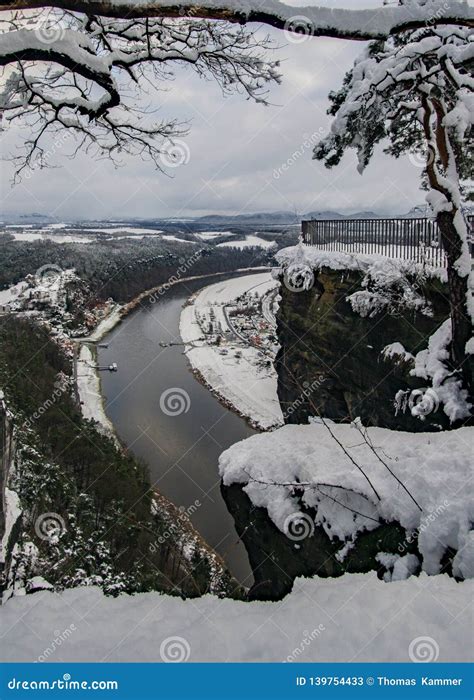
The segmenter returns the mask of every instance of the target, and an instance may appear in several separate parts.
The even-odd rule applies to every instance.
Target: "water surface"
[[[181,345],[162,348],[159,343],[180,342],[179,320],[182,307],[190,295],[201,288],[236,274],[178,283],[154,303],[149,298],[103,339],[109,348],[98,348],[100,365],[117,362],[117,373],[102,372],[101,377],[106,411],[123,442],[149,466],[151,480],[161,493],[178,506],[188,508],[197,501],[201,504],[191,516],[191,521],[204,538],[225,560],[235,577],[246,585],[251,585],[253,579],[246,552],[234,529],[234,523],[221,496],[217,465],[220,453],[232,444],[255,433],[243,419],[227,409],[194,377]],[[164,402],[165,392],[169,392],[169,401]]]

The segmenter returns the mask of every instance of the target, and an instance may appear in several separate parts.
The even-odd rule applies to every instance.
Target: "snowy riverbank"
[[[270,271],[258,274],[234,278],[213,284],[200,291],[183,310],[180,321],[180,334],[186,346],[186,353],[195,372],[221,400],[249,420],[253,426],[266,430],[281,425],[283,418],[277,395],[277,375],[272,365],[264,367],[262,361],[265,348],[247,344],[246,339],[237,334],[229,321],[228,307],[233,307],[238,299],[249,293],[261,299],[277,288],[277,282],[272,279]]]
[[[224,272],[178,278],[143,291],[128,303],[123,305],[117,303],[108,315],[102,319],[89,336],[75,340],[79,342],[77,364],[77,388],[84,418],[96,421],[103,433],[113,438],[118,447],[119,442],[112,424],[106,414],[102,397],[99,372],[96,368],[96,363],[95,353],[88,344],[94,345],[99,342],[146,298],[153,294],[160,296],[165,293],[171,287],[183,282],[209,277],[213,277],[228,274]],[[249,271],[253,268],[245,268],[235,271],[244,273]]]
[[[419,660],[469,662],[472,658],[472,622],[469,610],[474,588],[473,581],[457,583],[446,575],[413,577],[406,581],[387,583],[378,580],[375,573],[342,576],[336,579],[297,579],[291,594],[278,603],[260,602],[245,603],[209,596],[187,600],[151,592],[132,596],[106,597],[96,587],[84,587],[67,590],[57,594],[46,591],[10,600],[2,611],[4,633],[0,659],[4,661],[95,662],[157,662],[171,660],[166,651],[174,645],[174,661],[209,662],[338,662],[403,662]],[[67,630],[58,643],[53,640]],[[428,659],[421,654],[427,651],[432,655]]]
[[[98,429],[104,434],[112,438],[119,448],[120,444],[116,436],[113,425],[107,416],[104,408],[101,390],[99,373],[96,367],[97,363],[93,350],[87,344],[83,343],[78,350],[77,363],[77,388],[83,416],[87,419],[95,421],[98,425]]]

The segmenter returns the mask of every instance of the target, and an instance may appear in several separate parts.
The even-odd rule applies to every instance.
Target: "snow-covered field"
[[[222,242],[215,247],[227,247],[240,249],[244,249],[250,247],[259,247],[267,249],[275,246],[277,242],[273,241],[268,241],[261,238],[255,235],[248,235],[242,240]]]
[[[404,527],[411,538],[417,540],[422,562],[406,558],[406,547],[400,550],[398,567],[410,574],[412,568],[420,566],[431,575],[439,573],[443,556],[449,547],[456,553],[453,559],[453,573],[460,578],[474,578],[474,504],[470,487],[472,479],[472,455],[474,451],[474,428],[469,427],[438,433],[406,433],[379,428],[364,429],[359,422],[344,425],[318,421],[305,425],[287,425],[271,433],[253,436],[230,447],[220,457],[220,471],[225,484],[240,483],[254,504],[267,509],[269,516],[278,528],[296,542],[313,534],[315,525],[321,526],[330,538],[338,537],[343,544],[339,553],[342,560],[359,532],[373,529],[383,522],[398,522]],[[305,507],[314,509],[314,516],[301,512],[300,499]],[[299,495],[294,494],[295,484],[299,485]]]
[[[59,594],[46,591],[11,599],[1,610],[3,637],[0,652],[0,661],[99,662],[158,662],[170,659],[167,650],[174,646],[177,660],[193,662],[351,662],[406,662],[422,658],[424,653],[441,662],[472,660],[472,622],[470,610],[474,588],[473,581],[457,583],[446,575],[430,577],[424,574],[417,578],[391,583],[380,582],[374,573],[345,576],[337,579],[298,579],[291,594],[279,602],[239,602],[207,596],[189,600],[152,593],[106,598],[98,588],[86,587],[67,590]]]
[[[38,230],[31,230],[23,232],[15,232],[9,231],[16,241],[20,241],[29,242],[37,240],[49,240],[58,243],[90,243],[94,240],[86,235],[78,235],[76,230],[76,234],[60,235],[52,233],[48,233],[45,229],[40,229]]]
[[[84,228],[84,231],[93,233],[112,234],[129,234],[133,236],[140,235],[158,235],[164,232],[161,230],[155,229],[151,229],[139,227],[121,226],[110,226],[112,227],[96,228]]]
[[[204,231],[194,234],[198,237],[205,241],[208,240],[212,240],[219,237],[224,236],[235,235],[230,231]]]
[[[179,238],[175,236],[170,234],[171,235],[163,235],[160,237],[164,240],[183,243],[190,244],[196,244],[196,242],[194,241]]]
[[[249,346],[243,347],[238,338],[233,341],[229,338],[220,345],[210,345],[204,337],[198,320],[208,319],[212,316],[222,329],[222,333],[226,334],[229,330],[228,322],[224,307],[249,290],[255,291],[262,296],[277,284],[268,271],[259,274],[236,278],[210,285],[199,292],[190,305],[183,309],[180,321],[180,334],[186,345],[186,353],[192,366],[218,396],[260,428],[267,429],[283,424],[283,417],[277,395],[277,378],[274,368],[264,369],[258,366],[260,353],[257,348]]]

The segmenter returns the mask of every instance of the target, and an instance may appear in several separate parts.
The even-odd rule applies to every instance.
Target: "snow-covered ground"
[[[77,387],[83,416],[87,419],[92,420],[97,422],[99,430],[109,437],[113,438],[117,445],[119,444],[115,434],[113,426],[106,414],[104,409],[99,376],[96,367],[97,363],[92,352],[90,347],[86,344],[81,344],[78,352],[77,365]]]
[[[214,239],[223,236],[235,235],[230,231],[202,231],[204,232],[199,232],[195,234],[198,237],[205,241]]]
[[[218,396],[240,413],[249,419],[253,425],[267,429],[283,424],[283,418],[277,395],[277,376],[273,367],[263,368],[259,365],[262,354],[256,347],[248,346],[230,332],[225,307],[243,294],[251,290],[262,296],[277,285],[268,271],[259,274],[236,278],[216,283],[201,290],[188,306],[183,309],[180,321],[180,334],[186,345],[186,353],[192,366]],[[224,339],[220,345],[211,345],[203,333],[201,324],[211,322],[219,326]]]
[[[417,660],[469,662],[472,658],[472,616],[470,612],[474,586],[472,581],[457,583],[446,575],[430,577],[424,574],[417,578],[391,583],[380,582],[374,573],[343,576],[337,579],[298,579],[291,594],[279,602],[239,602],[207,596],[189,600],[152,593],[106,598],[97,587],[85,587],[67,590],[59,594],[45,591],[9,600],[0,613],[3,631],[0,659],[4,662],[38,661],[59,662],[157,662],[170,660],[174,648],[174,661],[205,662],[351,662],[406,662]]]
[[[198,242],[179,238],[175,236],[170,234],[171,235],[163,235],[160,237],[164,240],[183,243],[190,244],[195,244]]]
[[[277,242],[273,241],[268,241],[261,238],[255,235],[248,234],[243,240],[229,241],[218,244],[216,247],[227,247],[240,249],[244,249],[250,247],[259,247],[267,249],[275,246]]]
[[[472,479],[472,455],[474,451],[474,428],[468,427],[437,433],[406,433],[379,428],[364,429],[357,420],[354,424],[336,424],[318,420],[307,425],[287,425],[271,433],[253,436],[230,447],[220,457],[220,471],[225,484],[240,483],[254,504],[267,509],[269,516],[278,528],[294,541],[312,536],[316,525],[322,526],[330,538],[338,537],[343,543],[340,552],[341,561],[359,531],[375,529],[382,521],[401,523],[412,540],[416,538],[423,561],[419,563],[428,574],[439,574],[442,559],[448,547],[456,552],[453,561],[453,574],[461,578],[474,578],[474,506],[470,486]],[[414,562],[405,558],[400,563],[408,575]],[[313,517],[300,509],[300,497],[303,505],[316,511]],[[406,556],[405,548],[400,548],[400,558]],[[294,490],[297,484],[299,496]]]
[[[28,285],[25,281],[21,281],[16,284],[4,290],[0,290],[0,306],[6,305],[10,303],[15,301],[28,286]]]
[[[140,227],[120,226],[110,226],[112,227],[96,228],[90,227],[82,229],[86,232],[106,234],[131,234],[133,237],[137,235],[152,235],[156,236],[164,232],[162,230],[145,228]]]
[[[307,245],[300,244],[279,250],[275,256],[277,261],[290,277],[305,270],[318,270],[324,268],[335,270],[358,270],[366,274],[384,276],[387,283],[395,277],[399,278],[401,274],[423,274],[429,277],[435,277],[443,281],[447,281],[447,272],[443,269],[409,260],[387,257],[381,254],[372,254],[353,252],[330,251]]]
[[[58,243],[90,243],[95,240],[85,235],[77,235],[77,230],[74,235],[72,234],[64,235],[60,235],[52,233],[48,233],[46,229],[40,229],[38,230],[30,230],[23,232],[15,232],[9,231],[16,241],[24,241],[29,242],[37,240],[49,240]]]
[[[365,243],[361,241],[352,244],[344,242],[336,242],[331,245],[340,245],[340,251],[330,251],[337,253],[363,255],[372,256],[372,255],[404,260],[412,260],[414,255],[414,250],[412,246],[397,244],[384,245],[378,242],[369,243]],[[426,263],[436,266],[444,259],[444,255],[438,246],[434,245],[432,246],[420,246],[417,252],[418,258],[418,262],[426,261]],[[313,246],[309,246],[321,252],[325,250],[324,246],[319,247]]]

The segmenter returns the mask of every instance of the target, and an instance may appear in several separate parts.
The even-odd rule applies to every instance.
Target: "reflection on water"
[[[100,364],[118,363],[119,372],[113,373],[103,372],[101,377],[106,409],[120,437],[136,455],[148,464],[152,481],[163,494],[177,505],[188,508],[197,501],[201,504],[191,516],[192,522],[211,546],[223,557],[236,578],[247,585],[252,584],[252,576],[245,549],[236,534],[233,521],[221,496],[217,464],[220,453],[234,443],[255,433],[245,421],[224,407],[195,379],[181,345],[162,348],[159,343],[179,342],[179,318],[183,303],[195,291],[225,277],[220,276],[176,285],[154,303],[145,301],[104,339],[109,347],[99,349]]]

